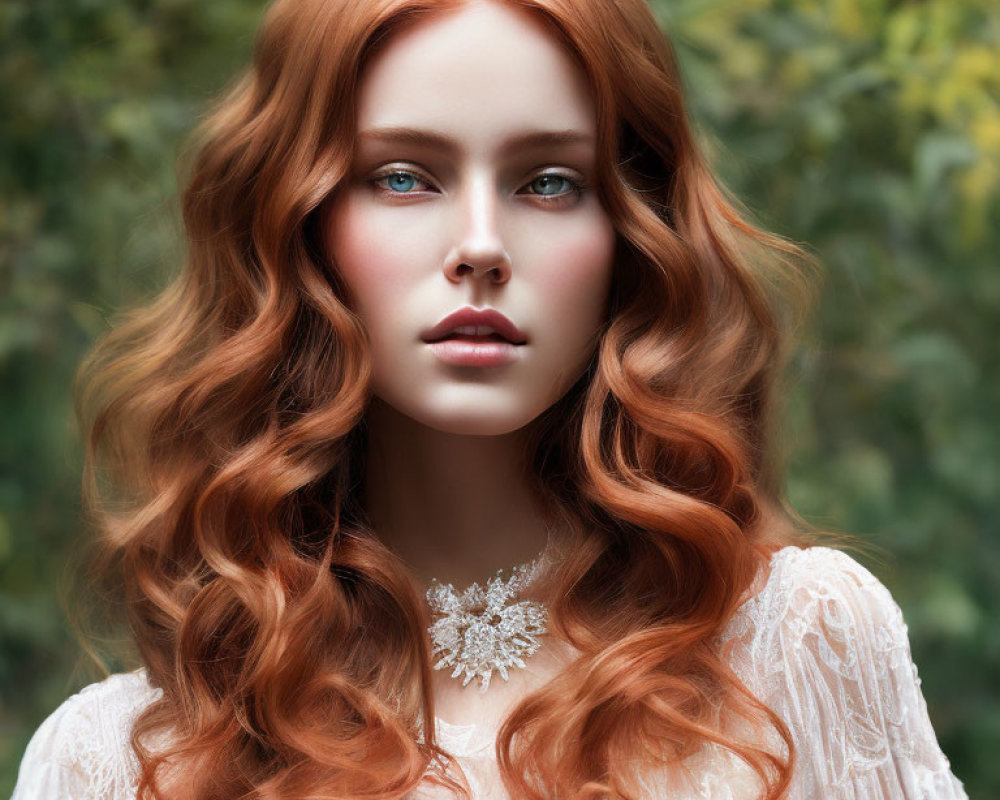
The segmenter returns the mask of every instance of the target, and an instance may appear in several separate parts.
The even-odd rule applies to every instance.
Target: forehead
[[[529,12],[490,0],[470,3],[448,12],[436,14],[394,34],[367,65],[361,79],[358,112],[358,130],[391,127],[429,128],[440,131],[473,148],[499,142],[507,132],[546,129],[593,134],[597,123],[590,89],[583,69],[548,28]]]

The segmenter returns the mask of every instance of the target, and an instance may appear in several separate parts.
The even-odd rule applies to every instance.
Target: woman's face
[[[351,173],[332,200],[325,228],[327,251],[355,297],[355,309],[371,335],[374,395],[400,412],[432,428],[456,434],[496,435],[522,428],[558,400],[580,376],[593,352],[609,294],[615,234],[594,188],[596,120],[593,100],[583,70],[534,17],[495,2],[476,2],[398,32],[367,64],[360,87],[356,152]],[[439,343],[430,343],[448,330],[431,331],[450,313],[463,309],[495,309],[516,325],[518,345],[470,327]]]

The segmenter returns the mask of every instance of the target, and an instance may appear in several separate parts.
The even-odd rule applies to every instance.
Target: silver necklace
[[[475,582],[458,596],[452,584],[442,584],[433,578],[425,597],[436,619],[428,629],[432,642],[431,659],[440,657],[433,666],[435,670],[454,667],[451,677],[456,678],[464,673],[463,687],[475,677],[480,679],[482,693],[487,690],[494,670],[498,671],[504,680],[508,680],[508,669],[514,666],[525,668],[524,657],[532,655],[541,647],[537,637],[546,632],[547,609],[542,603],[526,600],[511,602],[538,576],[545,559],[543,554],[531,562],[514,568],[510,577],[504,581],[501,569],[489,580],[485,589]]]

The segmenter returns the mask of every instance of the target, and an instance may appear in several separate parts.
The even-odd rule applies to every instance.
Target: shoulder
[[[927,711],[902,612],[887,588],[868,570],[847,553],[817,545],[810,548],[787,547],[773,554],[764,587],[738,611],[731,653],[734,669],[749,689],[785,721],[796,745],[799,761],[794,796],[876,797],[960,800],[966,795],[938,744]]]
[[[839,611],[844,613],[859,614],[870,619],[875,615],[882,619],[890,619],[902,625],[902,614],[887,588],[866,568],[845,552],[822,546],[807,547],[787,546],[773,553],[767,567],[763,569],[750,597],[741,606],[734,616],[724,636],[726,640],[738,636],[745,640],[751,637],[759,641],[775,635],[788,624],[800,626],[799,633],[805,634],[804,625],[818,621],[816,615]]]
[[[899,609],[887,588],[865,567],[846,552],[823,546],[800,547],[788,546],[773,553],[766,568],[762,570],[750,596],[737,611],[733,621],[748,621],[756,628],[770,625],[789,614],[810,613],[823,603],[860,605],[869,610],[901,617]]]
[[[822,546],[807,548],[787,547],[776,552],[772,558],[770,574],[763,600],[772,617],[837,625],[839,621],[845,625],[879,622],[895,624],[905,629],[900,609],[886,587],[867,569],[846,552]]]
[[[142,710],[161,696],[161,692],[149,684],[144,670],[112,675],[102,681],[89,685],[67,699],[47,717],[32,736],[21,763],[13,800],[26,800],[37,797],[55,798],[125,798],[133,784],[135,764],[129,738],[133,721]]]
[[[727,628],[724,638],[732,648],[733,666],[760,696],[770,696],[784,687],[790,660],[799,662],[808,655],[814,656],[843,678],[857,679],[856,671],[865,663],[885,663],[878,660],[894,653],[900,663],[910,664],[908,631],[901,611],[888,589],[865,567],[845,552],[822,546],[803,548],[789,546],[774,553],[756,594],[743,604]]]

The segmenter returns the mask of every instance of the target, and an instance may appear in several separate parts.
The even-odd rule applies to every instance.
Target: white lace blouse
[[[886,588],[872,574],[845,553],[824,547],[786,547],[775,554],[764,587],[742,605],[722,636],[723,651],[736,673],[752,692],[782,717],[792,733],[799,759],[787,800],[969,800],[938,744],[926,708],[901,611]],[[143,669],[95,682],[62,703],[39,727],[26,749],[12,800],[134,800],[137,765],[129,746],[129,728],[135,716],[161,693],[149,685]],[[640,776],[648,800],[753,800],[760,787],[753,772],[727,751],[711,745],[668,774],[652,772]],[[494,731],[483,726],[451,724],[439,719],[435,723],[441,745],[459,759],[478,800],[505,798],[493,755]],[[431,789],[414,792],[413,800],[442,796]]]

